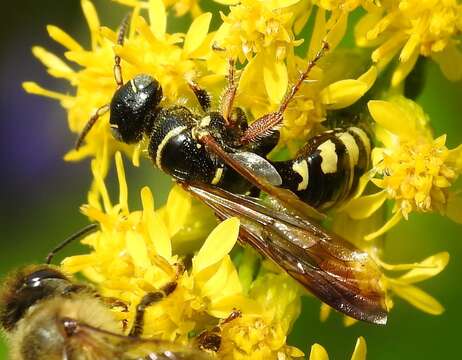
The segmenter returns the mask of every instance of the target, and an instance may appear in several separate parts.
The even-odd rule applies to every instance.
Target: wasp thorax
[[[110,119],[110,124],[114,137],[118,140],[127,143],[134,143],[140,141],[145,130],[149,128],[150,113],[157,107],[162,98],[162,89],[158,81],[146,74],[141,74],[136,76],[131,80],[126,83],[116,91],[112,99],[110,107],[111,112]]]

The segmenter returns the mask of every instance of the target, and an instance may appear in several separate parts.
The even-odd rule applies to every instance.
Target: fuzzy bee
[[[120,58],[116,55],[114,70],[117,88],[110,103],[101,107],[89,120],[75,144],[78,149],[97,119],[106,112],[110,111],[109,125],[115,138],[128,144],[147,139],[149,156],[155,166],[183,184],[184,188],[211,207],[221,220],[235,215],[241,219],[240,242],[251,245],[262,254],[272,259],[301,284],[330,306],[354,318],[379,324],[385,324],[387,316],[384,291],[380,283],[381,273],[370,257],[344,240],[322,228],[316,221],[324,217],[317,210],[329,208],[345,200],[353,193],[360,177],[368,167],[372,145],[366,132],[355,126],[330,130],[311,138],[293,159],[275,162],[267,159],[267,155],[277,144],[284,111],[308,76],[310,71],[329,48],[325,41],[320,50],[290,89],[276,112],[265,115],[249,125],[243,110],[233,106],[237,88],[234,61],[230,60],[228,84],[223,97],[220,111],[211,111],[209,93],[194,83],[189,84],[203,110],[203,114],[198,114],[183,106],[161,107],[162,88],[157,80],[146,74],[139,74],[127,82],[123,82]],[[269,196],[268,202],[244,194],[256,194],[261,191]],[[119,31],[118,42],[122,46],[126,24]]]
[[[193,359],[204,360],[211,358],[202,351],[165,341],[141,339],[138,335],[142,329],[144,309],[170,292],[174,290],[174,284],[169,284],[159,292],[146,294],[137,307],[135,321],[128,336],[123,335],[121,323],[115,319],[110,309],[113,306],[125,306],[120,301],[104,298],[88,285],[76,283],[54,266],[46,264],[26,266],[14,272],[4,281],[0,294],[0,325],[5,334],[10,345],[10,359],[15,360],[166,360],[189,360]]]

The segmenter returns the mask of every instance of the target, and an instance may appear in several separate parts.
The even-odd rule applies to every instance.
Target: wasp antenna
[[[86,235],[95,231],[99,228],[99,225],[95,223],[88,225],[70,236],[63,241],[59,244],[47,255],[46,260],[46,264],[50,264],[54,256],[61,250],[70,243],[76,240],[81,238]]]
[[[129,24],[132,14],[130,11],[125,17],[122,22],[119,28],[117,39],[117,44],[121,46],[124,44],[125,35],[129,26]],[[121,65],[120,66],[121,60],[121,59],[119,55],[115,55],[114,60],[114,68],[113,70],[116,83],[119,88],[123,85],[123,81]]]
[[[107,112],[108,112],[110,108],[109,104],[107,104],[103,106],[99,108],[98,108],[85,125],[82,131],[76,141],[75,146],[75,150],[79,150],[85,138],[98,119]]]

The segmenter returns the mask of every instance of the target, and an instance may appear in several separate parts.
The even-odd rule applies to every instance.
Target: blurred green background
[[[0,60],[0,160],[2,165],[0,215],[0,276],[21,264],[41,262],[52,247],[68,235],[86,224],[86,220],[77,210],[84,201],[90,182],[88,162],[73,164],[63,162],[62,156],[73,144],[74,138],[68,131],[64,112],[57,103],[51,100],[25,94],[20,83],[25,80],[34,80],[48,88],[66,90],[67,84],[49,77],[40,63],[31,56],[31,46],[40,45],[61,55],[62,49],[47,37],[45,24],[54,24],[64,29],[85,45],[89,46],[89,36],[78,0],[23,0],[18,5],[8,2],[4,4],[4,12],[0,34],[2,49]],[[306,351],[315,342],[322,344],[328,351],[331,359],[346,359],[350,357],[357,337],[361,335],[367,339],[368,359],[447,359],[460,358],[460,325],[462,321],[462,287],[459,282],[462,277],[462,226],[436,215],[415,215],[407,222],[403,222],[387,236],[385,255],[390,262],[407,262],[418,261],[439,251],[450,251],[451,259],[447,269],[437,277],[422,284],[422,288],[437,298],[447,309],[442,316],[425,315],[398,298],[386,326],[380,327],[361,323],[349,328],[343,327],[340,316],[334,315],[325,323],[319,323],[319,301],[311,298],[304,299],[304,309],[288,342]],[[431,63],[426,66],[428,78],[422,94],[418,99],[432,120],[436,135],[447,133],[449,148],[462,142],[462,83],[450,83],[444,79],[436,66]],[[158,205],[163,201],[170,181],[167,177],[152,171],[146,163],[143,168],[134,170],[127,166],[132,202],[138,205],[138,190],[146,181],[152,185]],[[127,10],[107,0],[94,0],[103,23],[115,28]],[[168,26],[185,30],[186,17],[179,20],[172,17]],[[63,251],[61,257],[81,250],[80,245],[76,244]],[[0,343],[0,359],[8,359],[5,345]],[[213,9],[213,4],[205,3],[205,9]]]

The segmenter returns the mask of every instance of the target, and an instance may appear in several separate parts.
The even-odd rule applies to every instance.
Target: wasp
[[[168,283],[160,290],[146,294],[137,306],[133,324],[127,335],[123,334],[123,327],[113,316],[111,308],[122,307],[123,311],[128,311],[127,305],[116,299],[102,297],[91,285],[78,283],[64,274],[58,267],[49,264],[55,252],[71,241],[97,228],[93,223],[67,240],[49,255],[46,264],[25,266],[10,274],[3,283],[0,292],[0,326],[5,333],[10,345],[10,359],[15,360],[136,360],[144,359],[175,360],[206,360],[211,359],[210,355],[200,350],[166,341],[140,338],[143,328],[145,309],[173,292],[176,286],[175,282]]]
[[[379,324],[386,324],[387,314],[384,291],[380,282],[381,273],[368,254],[356,248],[343,239],[326,230],[316,222],[324,216],[318,210],[327,209],[347,199],[355,189],[359,179],[368,167],[371,150],[371,139],[362,128],[354,126],[329,130],[309,139],[293,159],[282,161],[271,161],[266,156],[277,144],[284,112],[312,69],[328,49],[328,42],[323,42],[321,48],[287,93],[277,111],[268,114],[248,124],[244,111],[233,104],[237,89],[234,59],[229,61],[228,82],[219,111],[212,111],[209,93],[193,82],[188,82],[202,109],[201,115],[183,106],[161,106],[162,88],[159,82],[148,74],[139,74],[124,84],[120,56],[115,56],[114,75],[117,87],[111,101],[97,110],[85,126],[76,143],[77,150],[93,125],[105,113],[110,111],[109,125],[113,135],[118,140],[131,145],[147,138],[149,156],[154,166],[171,176],[195,196],[211,207],[221,220],[235,215],[241,220],[240,241],[244,244],[249,244],[262,254],[273,260],[303,286],[333,308],[357,319]],[[265,201],[246,195],[256,191],[265,192],[269,198]],[[122,46],[127,25],[126,20],[119,30],[118,43]]]

